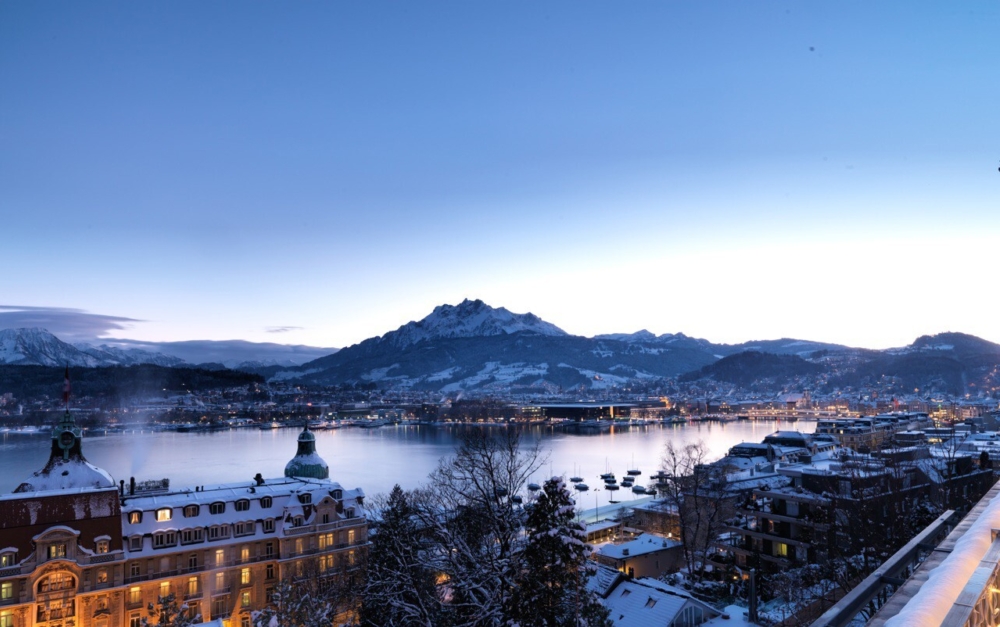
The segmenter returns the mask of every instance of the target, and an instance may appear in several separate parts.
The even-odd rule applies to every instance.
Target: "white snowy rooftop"
[[[657,552],[680,546],[680,542],[670,539],[644,534],[630,541],[619,544],[609,544],[601,546],[598,552],[603,556],[613,559],[623,559],[627,557],[634,557]]]

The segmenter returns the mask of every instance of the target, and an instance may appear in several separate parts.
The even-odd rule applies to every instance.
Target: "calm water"
[[[83,451],[89,461],[107,470],[117,481],[134,476],[138,480],[168,477],[175,488],[224,482],[249,481],[258,471],[265,477],[282,476],[285,464],[295,454],[298,429],[273,430],[243,429],[206,433],[142,432],[84,436]],[[815,422],[740,421],[725,424],[709,423],[693,425],[634,427],[597,435],[566,434],[543,427],[532,428],[527,435],[528,443],[539,441],[547,461],[535,477],[538,483],[550,475],[582,476],[592,491],[579,495],[578,504],[585,509],[607,503],[612,493],[604,490],[599,475],[608,469],[621,477],[632,467],[642,470],[638,483],[643,485],[657,468],[665,443],[673,440],[675,445],[704,440],[715,458],[721,457],[733,445],[744,441],[757,442],[778,429],[814,430]],[[396,482],[405,488],[420,486],[442,457],[453,454],[462,427],[394,426],[373,429],[348,428],[316,432],[318,452],[330,466],[331,478],[348,488],[361,487],[370,495],[389,491]],[[49,437],[8,435],[0,436],[0,494],[9,492],[48,461]],[[623,502],[634,498],[630,490],[620,489],[613,498]]]

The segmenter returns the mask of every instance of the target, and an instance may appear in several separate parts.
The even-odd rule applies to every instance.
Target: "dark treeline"
[[[69,368],[73,395],[79,397],[86,396],[110,399],[190,391],[196,392],[265,383],[260,375],[230,370],[218,370],[212,371],[194,368],[179,368],[150,365],[135,365],[92,368]],[[0,394],[11,393],[18,399],[55,398],[61,397],[65,369],[59,367],[0,365]]]

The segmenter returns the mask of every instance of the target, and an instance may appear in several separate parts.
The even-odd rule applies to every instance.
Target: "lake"
[[[285,464],[295,453],[299,428],[286,428],[270,430],[238,429],[204,433],[186,433],[151,431],[85,435],[82,450],[88,461],[108,471],[116,481],[134,476],[137,480],[169,478],[173,489],[210,484],[251,480],[258,471],[266,478],[282,476]],[[816,422],[799,421],[795,423],[757,420],[614,428],[611,432],[591,435],[570,434],[544,426],[528,427],[524,438],[529,445],[539,441],[547,461],[533,479],[540,484],[551,475],[581,476],[592,490],[577,496],[579,506],[589,508],[608,503],[611,496],[598,476],[610,470],[620,478],[632,467],[643,471],[636,484],[645,485],[650,475],[658,469],[664,447],[668,440],[680,445],[704,440],[714,460],[724,455],[731,446],[743,442],[758,442],[778,429],[814,432]],[[443,457],[454,454],[462,429],[497,427],[398,425],[373,429],[345,428],[315,432],[318,452],[329,464],[331,478],[347,488],[362,487],[368,495],[388,492],[396,482],[406,489],[420,486]],[[49,453],[50,437],[3,434],[0,438],[0,493],[8,493],[45,464]],[[628,489],[616,491],[613,498],[624,502],[635,498]]]

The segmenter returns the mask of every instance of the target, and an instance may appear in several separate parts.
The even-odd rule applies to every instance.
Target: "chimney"
[[[130,496],[134,495],[135,492],[136,482],[134,477],[130,477],[129,488],[129,494]]]
[[[264,485],[264,480],[261,473],[257,473],[254,478],[255,481],[258,486]]]
[[[125,495],[124,489],[125,483],[124,479],[123,479],[121,480],[120,481],[120,488],[119,492],[122,497]]]

